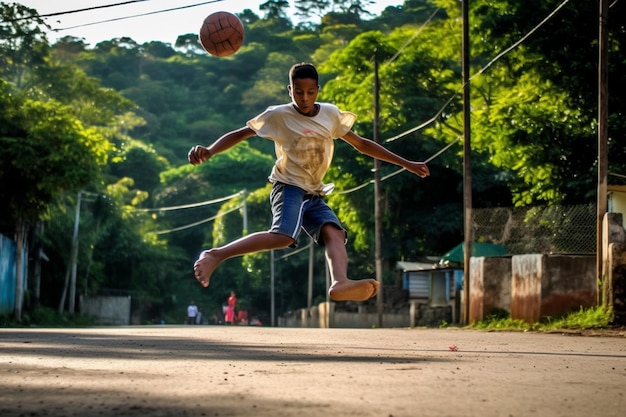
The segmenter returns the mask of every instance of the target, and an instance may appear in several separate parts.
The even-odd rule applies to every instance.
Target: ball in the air
[[[232,55],[241,47],[244,39],[244,28],[240,19],[235,15],[231,13],[223,11],[219,11],[212,14],[205,18],[199,32],[199,39],[204,49],[211,55],[221,57]]]

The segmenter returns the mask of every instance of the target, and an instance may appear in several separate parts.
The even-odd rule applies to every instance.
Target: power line
[[[35,18],[42,18],[51,17],[82,12],[107,8],[127,5],[130,4],[144,2],[151,0],[130,0],[124,2],[105,5],[89,7],[90,8],[77,9],[61,12],[50,13],[42,15],[38,14],[27,16],[20,17],[12,19],[6,20],[8,22],[13,22]]]
[[[424,161],[424,163],[428,163],[434,159],[447,150],[455,144],[461,140],[461,138],[457,138],[455,141],[451,142],[443,148],[433,155]],[[337,192],[337,194],[347,194],[361,189],[369,185],[374,183],[374,179],[367,182],[356,187],[350,189]],[[406,168],[401,168],[381,178],[381,182],[386,180],[406,170]]]
[[[571,0],[564,0],[564,2],[559,5],[544,19],[525,35],[512,45],[500,53],[482,68],[473,76],[467,81],[470,82],[477,76],[481,75],[492,65],[505,55],[518,46],[549,20],[563,7]],[[418,126],[408,130],[400,134],[386,140],[385,142],[391,142],[406,136],[429,125],[437,119],[465,86],[464,83],[446,102],[436,114],[435,116]]]
[[[384,63],[389,64],[395,61],[397,58],[412,42],[425,28],[432,20],[435,16],[442,8],[437,8],[426,21],[423,25],[418,28],[411,38],[407,40],[391,58]]]
[[[219,3],[225,0],[213,0],[205,2],[171,8],[148,12],[108,19],[77,25],[60,28],[51,29],[56,32],[90,26],[104,23],[108,23],[123,20],[140,17],[180,10],[201,6],[214,3]],[[142,1],[150,1],[148,0],[139,0]]]
[[[136,211],[147,212],[160,212],[191,208],[203,206],[217,203],[231,199],[240,195],[244,194],[245,190],[243,190],[229,196],[223,197],[217,199],[184,205],[166,207],[156,208],[141,208],[135,209]]]
[[[224,1],[225,0],[213,0],[209,1],[171,8],[138,14],[124,16],[67,27],[59,28],[50,29],[56,32],[83,27],[133,18],[168,12],[186,9]],[[150,1],[152,0],[128,0],[128,1],[91,7],[44,14],[38,14],[6,20],[6,22],[14,22],[36,18],[45,18],[78,13],[128,5],[137,3],[141,3]]]
[[[194,227],[208,222],[216,219],[237,210],[241,209],[244,205],[239,205],[225,212],[216,215],[206,219],[193,223],[183,226],[162,231],[155,232],[153,233],[157,235],[166,234]]]

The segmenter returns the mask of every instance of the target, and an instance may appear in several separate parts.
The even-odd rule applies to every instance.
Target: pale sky
[[[238,14],[245,9],[250,9],[261,17],[265,15],[258,7],[267,0],[144,0],[137,3],[45,18],[46,22],[54,29],[65,29],[48,33],[48,40],[52,43],[64,36],[73,36],[85,39],[85,42],[92,46],[102,41],[127,36],[140,43],[156,40],[174,45],[179,34],[197,33],[205,17],[213,12],[223,10]],[[121,3],[126,0],[13,0],[36,10],[41,15],[70,11],[98,6]],[[402,5],[404,0],[376,0],[375,4],[366,9],[378,16],[386,7]],[[195,4],[203,4],[194,7],[103,23],[91,24],[106,20],[176,8]],[[297,22],[297,17],[291,16],[292,21]],[[87,26],[75,27],[81,25]]]

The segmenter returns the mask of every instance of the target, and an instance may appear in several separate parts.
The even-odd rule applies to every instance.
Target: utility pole
[[[242,236],[244,236],[248,234],[248,224],[247,203],[247,190],[243,189],[241,193],[242,193],[242,211],[243,213],[242,218],[243,216]]]
[[[375,217],[375,264],[376,280],[380,283],[377,298],[378,327],[382,329],[383,325],[384,302],[383,304],[383,270],[382,266],[383,262],[382,253],[382,225],[381,194],[380,161],[374,158],[374,189],[375,207],[374,211]],[[374,108],[373,131],[373,138],[376,143],[380,143],[379,126],[379,111],[380,107],[379,98],[379,88],[380,86],[377,53],[375,50],[374,57]]]
[[[271,280],[270,287],[271,307],[270,305],[271,313],[271,327],[275,327],[275,264],[275,251],[271,249],[270,254],[270,272]]]
[[[608,20],[609,0],[600,0],[599,21],[599,41],[598,84],[598,167],[597,190],[597,245],[596,256],[597,278],[597,283],[604,283],[604,273],[603,269],[605,255],[603,248],[603,219],[607,211],[608,165],[608,61],[608,53],[607,49],[608,35],[607,22]],[[598,290],[598,301],[606,302],[602,298],[603,291]]]
[[[72,240],[71,257],[71,272],[69,292],[69,313],[73,315],[75,312],[76,284],[77,266],[78,243],[78,239],[80,215],[82,192],[78,193],[73,236]]]
[[[312,238],[309,247],[308,275],[307,298],[307,315],[309,315],[312,307],[313,293],[313,286],[314,264],[314,242]]]
[[[471,153],[471,141],[470,118],[471,109],[470,102],[470,92],[469,75],[470,71],[469,58],[470,54],[469,31],[469,0],[462,0],[462,16],[463,20],[462,45],[462,68],[463,90],[464,131],[463,152],[464,158],[463,171],[464,229],[464,253],[463,308],[464,316],[462,322],[468,325],[470,298],[470,260],[472,252],[473,236],[471,223],[472,213],[472,176]]]

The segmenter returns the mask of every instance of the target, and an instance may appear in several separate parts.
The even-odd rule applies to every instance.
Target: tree
[[[331,0],[295,0],[294,4],[296,11],[296,15],[301,17],[308,18],[315,16],[321,18],[331,5]]]
[[[36,10],[15,3],[9,4],[1,2],[0,7],[0,14],[2,18],[0,22],[0,77],[12,81],[19,89],[23,88],[28,81],[27,74],[28,70],[44,64],[44,58],[47,54],[49,46],[41,26],[47,26],[38,16]]]
[[[9,211],[7,218],[15,221],[15,231],[17,246],[16,264],[18,268],[16,275],[17,279],[15,313],[17,320],[21,319],[23,295],[23,288],[21,284],[21,260],[23,256],[29,227],[46,214],[50,203],[63,192],[77,190],[95,181],[99,176],[101,166],[105,163],[110,146],[109,142],[94,129],[85,128],[74,115],[72,109],[57,102],[39,102],[17,96],[5,82],[0,82],[0,108],[6,123],[1,124],[6,127],[0,137],[0,164],[3,168],[0,172],[0,195]]]
[[[286,0],[267,0],[266,2],[259,5],[259,9],[265,12],[265,20],[274,20],[285,19],[287,15],[286,13],[286,9],[289,8],[289,2]]]

